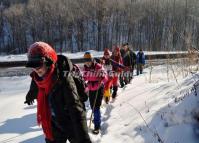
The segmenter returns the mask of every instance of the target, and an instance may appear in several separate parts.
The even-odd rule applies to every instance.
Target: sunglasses
[[[37,69],[38,71],[38,69],[42,68],[43,64],[44,66],[45,60],[43,57],[32,57],[34,58],[30,57],[28,60],[28,63],[27,61],[26,67],[31,67],[29,68]]]
[[[42,64],[41,66],[36,67],[32,67],[34,68],[32,69],[39,70],[44,66]]]

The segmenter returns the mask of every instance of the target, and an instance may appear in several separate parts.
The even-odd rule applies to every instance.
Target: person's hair
[[[127,43],[129,42],[122,44],[122,47],[130,45]]]

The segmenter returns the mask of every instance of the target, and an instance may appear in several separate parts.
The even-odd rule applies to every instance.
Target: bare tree
[[[1,37],[5,37],[10,40],[4,42],[4,47],[8,47],[7,52],[20,53],[25,52],[26,46],[35,41],[45,41],[51,44],[58,52],[69,51],[74,52],[89,49],[102,50],[107,47],[110,48],[114,45],[120,45],[124,42],[128,42],[134,46],[135,50],[142,48],[145,50],[162,50],[166,51],[179,50],[187,50],[190,46],[197,48],[199,44],[199,11],[197,7],[199,5],[199,1],[195,0],[121,0],[56,0],[28,0],[11,0],[7,1],[3,1],[4,9],[0,11],[1,28]],[[6,29],[8,32],[2,34],[2,29]]]

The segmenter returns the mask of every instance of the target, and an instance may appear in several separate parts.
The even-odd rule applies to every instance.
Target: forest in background
[[[198,48],[199,44],[199,0],[0,0],[0,54],[19,54],[27,52],[27,47],[35,41],[44,41],[49,43],[55,48],[57,52],[75,52],[88,50],[102,50],[107,47],[110,48],[114,45],[120,46],[123,42],[128,42],[133,50],[137,50],[141,48],[148,51],[183,51],[192,48]]]

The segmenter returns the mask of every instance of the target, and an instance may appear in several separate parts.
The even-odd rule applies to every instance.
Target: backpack
[[[77,88],[78,95],[81,102],[83,103],[88,100],[88,94],[85,90],[87,86],[87,85],[83,79],[83,77],[78,66],[74,64],[72,64],[71,60],[66,57],[67,56],[62,55],[58,55],[58,60],[56,66],[59,78],[62,79],[64,78],[65,74],[65,72],[70,72],[72,77],[73,77],[75,84]]]
[[[86,102],[88,99],[88,92],[85,91],[85,90],[87,87],[87,85],[83,78],[83,75],[82,75],[80,70],[78,66],[74,64],[73,65],[73,69],[72,71],[76,74],[72,75],[77,88],[77,91],[80,96],[80,100],[83,102]]]

